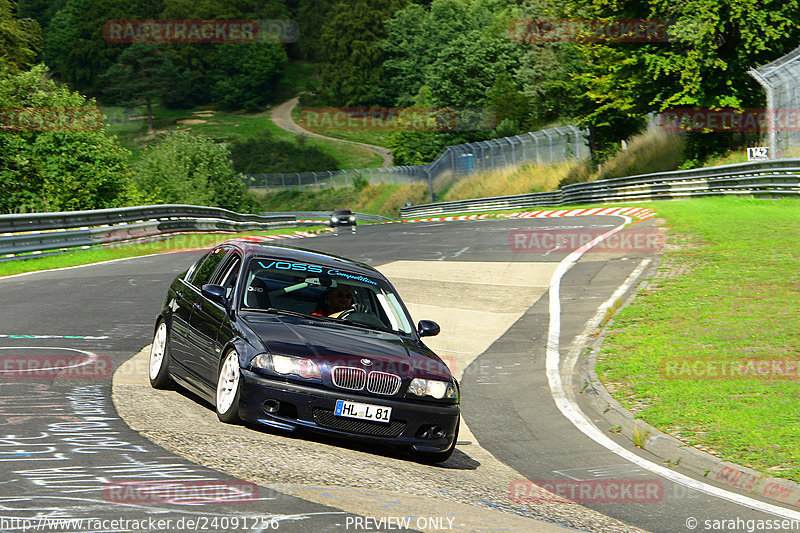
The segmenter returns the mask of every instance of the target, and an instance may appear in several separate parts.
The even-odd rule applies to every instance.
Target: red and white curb
[[[302,231],[297,231],[291,234],[282,234],[263,236],[248,236],[237,238],[240,240],[251,242],[263,242],[284,239],[296,239],[300,238],[313,237],[322,232],[328,232],[333,231],[332,228],[324,228],[315,233]]]
[[[532,211],[513,213],[506,215],[509,218],[540,218],[581,216],[598,215],[612,215],[629,216],[637,218],[641,220],[652,218],[656,214],[652,209],[644,208],[591,208],[589,209],[555,210],[543,211]]]
[[[453,216],[445,217],[424,218],[416,219],[404,219],[398,222],[408,223],[406,222],[428,222],[451,221],[474,220],[482,220],[488,218],[493,215],[485,214],[478,215]]]
[[[404,219],[400,221],[391,221],[382,223],[435,222],[472,220],[483,220],[489,218],[540,218],[563,217],[598,215],[613,215],[628,216],[643,220],[651,218],[655,216],[655,211],[647,208],[617,207],[607,207],[605,208],[592,208],[561,210],[548,210],[517,212],[508,214],[488,214],[408,219]]]

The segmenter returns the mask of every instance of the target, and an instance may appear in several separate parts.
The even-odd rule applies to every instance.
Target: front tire
[[[169,332],[165,321],[162,319],[158,322],[151,347],[149,362],[149,379],[152,387],[158,389],[167,389],[171,387],[173,383],[169,373],[170,350],[169,345]]]
[[[216,409],[217,415],[220,421],[233,424],[241,422],[238,411],[241,388],[241,375],[237,351],[233,350],[227,352],[219,371],[216,395]]]

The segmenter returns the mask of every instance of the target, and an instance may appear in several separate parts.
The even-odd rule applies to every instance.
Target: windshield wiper
[[[365,327],[369,329],[395,334],[400,333],[397,331],[367,323],[352,320],[344,318],[346,319],[337,319],[341,322],[344,322],[350,325],[361,327]]]
[[[318,319],[328,321],[338,321],[338,320],[330,317],[319,315],[309,314],[288,310],[271,307],[266,309],[260,308],[246,308],[246,310],[272,314],[277,314],[291,316],[301,318],[307,318]]]
[[[351,326],[362,327],[378,331],[396,334],[401,333],[391,329],[357,321],[326,316],[322,315],[307,314],[299,312],[271,307],[266,309],[256,308],[245,308],[249,310],[266,313],[284,315],[307,319],[309,318],[327,322],[351,325]]]

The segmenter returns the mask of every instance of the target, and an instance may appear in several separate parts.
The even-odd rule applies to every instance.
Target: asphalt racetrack
[[[462,382],[462,431],[454,457],[438,467],[414,463],[401,451],[220,424],[212,408],[187,392],[152,390],[147,382],[146,351],[169,281],[198,257],[199,251],[171,253],[97,265],[0,279],[3,308],[0,320],[0,531],[201,531],[559,531],[712,531],[715,520],[738,520],[742,527],[715,530],[748,531],[748,521],[771,521],[790,516],[740,491],[715,485],[676,466],[669,471],[690,477],[693,483],[659,473],[660,460],[612,432],[603,418],[581,402],[581,384],[564,361],[598,309],[625,283],[635,285],[634,272],[646,277],[658,258],[648,249],[600,249],[588,252],[569,268],[562,262],[572,250],[540,247],[533,237],[554,233],[598,236],[624,223],[619,216],[372,225],[285,243],[371,263],[393,281],[415,319],[436,319],[443,333],[425,342],[440,354]],[[544,497],[528,480],[551,486],[584,488],[575,502]],[[611,450],[578,427],[582,423],[605,435],[626,453]],[[653,220],[636,225],[645,232],[656,232]],[[557,289],[557,306],[549,297]]]

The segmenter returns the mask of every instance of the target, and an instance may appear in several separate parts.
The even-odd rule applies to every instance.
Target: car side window
[[[223,268],[219,277],[218,284],[225,288],[226,292],[226,298],[231,300],[236,284],[241,264],[241,258],[238,253],[233,252],[231,257]]]
[[[212,276],[221,262],[225,257],[228,249],[223,247],[221,248],[217,248],[210,252],[194,272],[189,282],[194,286],[201,289],[203,285],[209,283]]]

